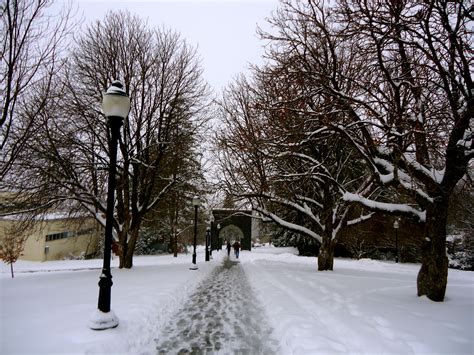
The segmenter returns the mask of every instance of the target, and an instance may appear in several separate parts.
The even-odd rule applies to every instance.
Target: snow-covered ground
[[[268,323],[273,329],[272,338],[279,339],[281,354],[384,353],[411,354],[474,354],[474,273],[450,269],[446,301],[438,304],[416,296],[416,281],[419,265],[363,260],[336,259],[334,272],[316,272],[316,258],[298,257],[293,249],[261,247],[242,253],[239,260],[258,302],[265,311]],[[156,336],[168,324],[198,286],[222,261],[224,254],[214,252],[213,260],[205,264],[202,248],[198,250],[198,271],[189,270],[191,255],[136,257],[132,271],[113,268],[112,307],[121,322],[117,328],[104,331],[88,330],[87,323],[97,306],[98,288],[97,284],[102,260],[44,262],[40,263],[20,261],[15,264],[15,278],[11,280],[9,266],[1,263],[0,294],[0,354],[93,354],[97,353],[118,354],[156,354]],[[111,262],[116,266],[118,259]]]

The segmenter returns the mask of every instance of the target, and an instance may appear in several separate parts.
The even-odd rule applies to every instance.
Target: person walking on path
[[[240,248],[240,244],[237,240],[233,245],[234,249],[235,256],[238,260],[239,256]]]
[[[227,240],[227,246],[226,244],[227,250],[227,256],[230,257],[231,245],[229,240]]]

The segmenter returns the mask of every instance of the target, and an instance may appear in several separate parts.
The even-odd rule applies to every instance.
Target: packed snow
[[[245,350],[249,342],[261,349],[281,354],[384,353],[411,354],[474,354],[474,273],[450,269],[445,303],[437,303],[416,295],[416,279],[420,265],[367,260],[335,259],[334,271],[316,272],[317,260],[313,257],[299,257],[293,248],[258,247],[241,253],[237,261],[233,255],[229,258],[235,266],[218,275],[227,256],[214,250],[211,262],[204,262],[203,248],[198,249],[198,270],[190,270],[191,254],[174,257],[169,255],[135,257],[132,270],[118,270],[118,259],[113,260],[112,309],[120,320],[117,328],[95,332],[88,328],[88,322],[96,313],[101,260],[32,262],[20,261],[14,265],[15,279],[11,278],[9,265],[1,264],[0,293],[0,354],[157,354],[162,344],[179,347],[180,322],[194,324],[190,319],[197,319],[201,327],[212,321],[213,295],[224,294],[224,299],[238,295],[249,312],[243,313],[241,305],[235,305],[214,313],[219,322],[242,325],[243,316],[249,318],[248,328],[254,327],[252,318],[258,313],[260,327],[256,332],[261,342],[247,329],[240,329],[242,337],[228,341]],[[222,349],[214,353],[228,353],[233,348],[226,347],[226,334],[218,333],[223,339]],[[235,286],[235,292],[225,284],[224,274]],[[195,318],[186,317],[186,312],[192,313]],[[207,312],[205,318],[199,312]],[[231,329],[224,324],[222,329]]]

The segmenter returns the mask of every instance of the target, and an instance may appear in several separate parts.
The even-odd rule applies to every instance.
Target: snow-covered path
[[[200,353],[217,352],[225,354],[233,353],[248,354],[274,354],[278,352],[278,342],[272,338],[272,330],[263,315],[264,313],[253,293],[246,276],[239,262],[225,258],[222,265],[216,267],[214,271],[200,284],[196,291],[162,331],[156,340],[158,353],[162,354],[177,353]]]
[[[117,328],[96,332],[87,327],[90,316],[97,308],[98,280],[103,260],[52,261],[43,263],[20,261],[15,264],[16,276],[11,278],[9,265],[0,263],[0,354],[151,355],[157,355],[159,349],[172,354],[195,347],[197,353],[231,354],[256,354],[260,350],[273,355],[342,354],[443,354],[474,355],[474,272],[449,270],[448,287],[445,302],[437,303],[416,295],[416,279],[420,265],[369,260],[336,259],[334,272],[317,272],[317,258],[296,256],[297,250],[292,248],[261,247],[242,252],[238,264],[225,263],[225,252],[216,252],[212,261],[204,263],[204,246],[198,249],[198,271],[189,270],[191,255],[138,256],[134,260],[134,268],[130,270],[117,269],[118,259],[112,260],[113,271],[112,307],[121,322]],[[186,330],[198,337],[194,340],[184,337]]]

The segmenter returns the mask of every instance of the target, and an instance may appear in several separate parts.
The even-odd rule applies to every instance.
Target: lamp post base
[[[195,264],[190,264],[192,265],[188,268],[191,270],[198,270],[198,266]]]
[[[112,310],[106,313],[101,311],[98,308],[93,314],[89,321],[88,325],[90,329],[95,330],[102,330],[114,328],[118,326],[119,322],[118,318]]]

